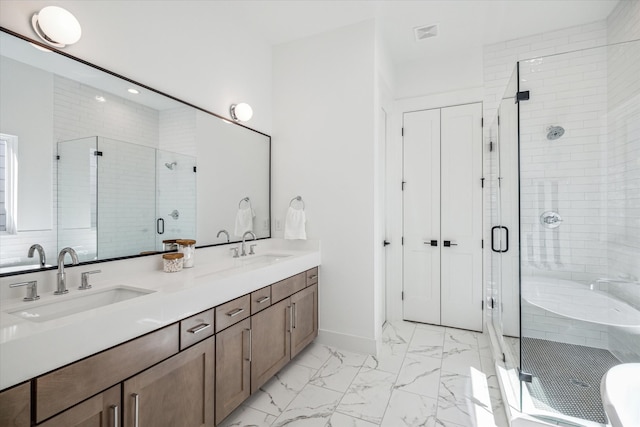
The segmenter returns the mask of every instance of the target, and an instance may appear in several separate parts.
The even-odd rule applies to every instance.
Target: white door
[[[385,110],[380,108],[378,123],[379,155],[378,163],[380,168],[380,172],[378,176],[378,191],[380,192],[379,211],[381,215],[380,221],[381,235],[384,240],[379,243],[383,244],[382,259],[379,265],[379,304],[379,321],[381,328],[387,322],[387,296],[386,292],[387,288],[387,272],[388,254],[387,247],[388,231],[386,210],[387,202],[386,186],[387,174],[387,157],[386,153],[387,149],[387,114]]]
[[[405,113],[403,117],[403,178],[404,184],[403,201],[403,319],[440,325],[440,153],[440,109]],[[438,246],[430,246],[433,239]]]
[[[443,108],[441,114],[441,234],[442,240],[441,263],[441,319],[443,325],[472,330],[482,331],[482,125],[482,103]]]

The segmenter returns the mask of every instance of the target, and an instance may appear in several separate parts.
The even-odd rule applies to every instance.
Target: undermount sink
[[[261,264],[269,264],[277,262],[281,260],[290,256],[292,256],[288,254],[266,254],[262,255],[257,255],[249,256],[245,259],[242,260],[243,265],[252,265],[260,263]]]
[[[57,300],[35,305],[26,305],[18,309],[7,311],[8,314],[11,314],[33,322],[43,322],[56,319],[85,311],[102,307],[145,295],[149,294],[155,291],[125,286],[117,286],[119,287],[96,291],[91,291],[87,294],[74,296],[62,296]]]

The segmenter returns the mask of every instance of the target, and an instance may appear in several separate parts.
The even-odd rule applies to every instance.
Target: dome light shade
[[[60,48],[76,43],[80,39],[82,32],[80,24],[73,14],[62,8],[55,6],[47,6],[32,16],[32,25],[36,33],[43,41],[52,46]]]
[[[252,118],[253,111],[250,105],[246,103],[235,104],[231,105],[230,110],[230,114],[232,119],[236,121],[246,122]]]

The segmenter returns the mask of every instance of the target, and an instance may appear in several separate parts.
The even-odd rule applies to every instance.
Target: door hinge
[[[502,359],[503,363],[506,363],[506,357],[505,353],[502,353]]]
[[[101,151],[95,151],[94,154],[96,156],[103,156],[103,152]]]
[[[494,146],[494,144],[492,140],[489,143],[489,151],[492,152],[493,152]]]
[[[490,307],[492,310],[495,306],[495,301],[493,297],[491,298],[490,299]]]
[[[401,240],[401,245],[404,245],[404,238],[402,235]]]
[[[484,239],[482,239],[481,242],[481,247],[483,250],[484,246]]]
[[[484,127],[484,119],[482,116],[481,121],[481,127]]]
[[[481,301],[481,310],[484,310],[484,301],[485,300]]]
[[[60,160],[60,155],[56,155],[56,160]]]
[[[521,91],[516,93],[515,103],[519,103],[521,101],[525,101],[530,99],[530,91]]]
[[[485,179],[483,176],[481,179],[481,187],[484,188],[484,185]]]
[[[497,123],[499,127],[500,124],[500,117],[498,114],[497,119]]]
[[[405,186],[406,182],[404,181],[402,181],[401,184],[401,191],[404,191]]]
[[[401,299],[404,300],[404,291],[402,291],[401,294]]]
[[[193,166],[193,172],[196,173],[197,171],[197,167],[195,166]]]
[[[404,128],[401,128],[401,136],[404,136]]]
[[[519,370],[519,374],[518,376],[520,381],[525,381],[523,382],[531,383],[532,381],[532,374]]]

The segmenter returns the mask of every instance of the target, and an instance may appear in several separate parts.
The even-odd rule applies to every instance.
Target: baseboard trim
[[[376,340],[368,338],[340,333],[334,331],[320,330],[316,342],[343,350],[374,355],[376,354]]]

